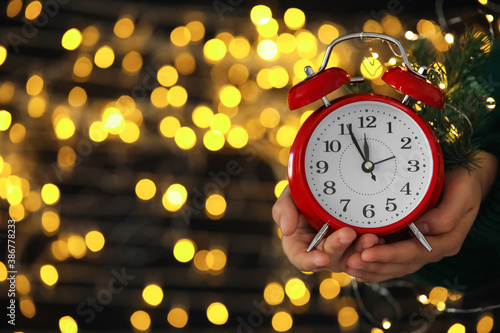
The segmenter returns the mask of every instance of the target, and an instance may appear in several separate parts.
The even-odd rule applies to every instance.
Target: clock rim
[[[414,110],[391,97],[371,93],[344,96],[332,101],[328,107],[320,107],[308,117],[299,130],[290,150],[288,165],[288,180],[290,192],[295,203],[300,212],[314,229],[318,230],[326,223],[335,229],[348,227],[359,233],[372,233],[380,235],[385,235],[397,232],[412,223],[423,213],[437,204],[441,193],[444,179],[444,164],[441,149],[438,140],[429,124]],[[351,225],[341,221],[334,217],[323,208],[316,199],[308,186],[304,161],[307,145],[314,130],[324,118],[337,109],[351,103],[367,101],[380,102],[394,106],[412,118],[420,127],[429,143],[433,164],[432,173],[428,189],[419,204],[405,217],[388,225],[380,227],[360,227]]]

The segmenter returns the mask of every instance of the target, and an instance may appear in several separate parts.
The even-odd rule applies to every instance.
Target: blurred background
[[[445,312],[447,308],[461,307],[466,302],[460,294],[450,293],[445,286],[420,286],[407,279],[379,285],[358,285],[347,274],[299,272],[282,253],[279,231],[272,220],[271,207],[286,185],[286,168],[289,150],[301,123],[321,104],[314,104],[290,113],[285,100],[288,89],[305,78],[304,66],[318,68],[328,44],[341,34],[364,31],[386,33],[404,42],[427,37],[439,52],[446,51],[466,24],[479,24],[494,35],[498,34],[500,5],[487,0],[419,2],[408,0],[327,2],[215,0],[211,1],[7,0],[0,4],[0,244],[0,297],[3,305],[0,326],[4,332],[312,332],[491,332],[499,315],[486,310],[464,315]],[[374,92],[401,97],[380,82],[381,68],[400,64],[402,60],[378,43],[372,49],[344,42],[333,51],[328,65],[342,67],[353,75],[364,69]],[[15,310],[5,308],[15,301]],[[340,90],[332,98],[347,93]]]

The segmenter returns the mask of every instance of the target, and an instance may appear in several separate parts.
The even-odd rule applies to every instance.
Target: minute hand
[[[372,164],[374,165],[387,161],[396,157],[394,155],[390,157],[374,163]]]
[[[348,124],[347,127],[349,131],[350,136],[355,146],[363,159],[364,162],[368,161],[367,160],[361,149],[361,148],[354,135],[352,129],[352,124]]]

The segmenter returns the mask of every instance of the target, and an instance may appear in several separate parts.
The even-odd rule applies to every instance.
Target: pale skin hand
[[[321,270],[344,271],[361,281],[374,283],[406,275],[415,272],[427,263],[438,261],[447,256],[455,255],[460,249],[477,215],[481,201],[487,196],[496,175],[497,161],[493,155],[482,152],[477,156],[482,159],[480,167],[471,173],[461,167],[446,173],[441,201],[437,207],[426,212],[415,223],[424,234],[433,248],[433,252],[429,252],[414,238],[385,245],[382,239],[372,234],[363,234],[356,239],[356,234],[352,229],[344,228],[337,230],[320,243],[315,251],[307,253],[306,250],[315,233],[296,209],[288,189],[284,191],[273,207],[273,217],[282,230],[284,252],[295,266],[302,270]]]

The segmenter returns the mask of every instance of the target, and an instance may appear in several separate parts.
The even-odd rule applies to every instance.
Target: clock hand
[[[396,157],[394,155],[390,157],[374,163],[371,163],[374,165],[387,161]]]
[[[367,140],[366,133],[364,133],[364,145],[363,149],[364,149],[365,162],[370,160],[370,155],[369,148]]]
[[[373,173],[373,163],[369,161],[363,153],[360,146],[359,145],[358,141],[356,139],[352,130],[352,124],[348,124],[347,126],[351,138],[358,151],[363,159],[364,163],[362,165],[362,170],[366,173],[370,173],[373,180],[376,181],[376,177]]]

